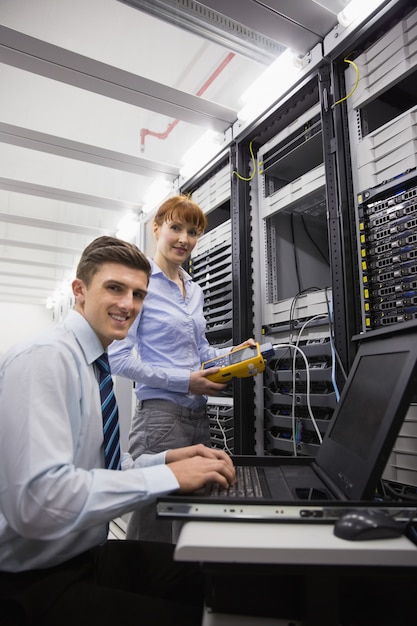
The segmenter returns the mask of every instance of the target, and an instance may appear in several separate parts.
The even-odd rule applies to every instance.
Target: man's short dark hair
[[[136,245],[110,236],[102,236],[92,241],[84,250],[77,267],[76,277],[80,279],[88,286],[95,274],[104,263],[117,263],[135,269],[140,270],[146,273],[149,281],[151,270],[150,264],[147,258],[139,249]]]

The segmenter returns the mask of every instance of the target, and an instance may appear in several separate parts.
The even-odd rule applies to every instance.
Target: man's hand
[[[215,482],[226,488],[234,484],[236,479],[234,466],[230,457],[222,450],[218,450],[207,447],[201,444],[167,451],[166,462],[176,477],[180,486],[180,491],[183,492],[193,491],[202,487],[208,483]]]

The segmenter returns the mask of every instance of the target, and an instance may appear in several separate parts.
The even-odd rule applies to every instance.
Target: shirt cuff
[[[134,461],[130,454],[126,452],[122,453],[121,464],[121,470],[127,470],[135,468],[142,468],[157,465],[161,465],[165,464],[166,455],[166,451],[155,454],[143,454]]]
[[[165,493],[177,490],[180,486],[174,474],[168,465],[150,466],[144,470],[141,470],[144,474],[148,487],[149,493],[157,494],[160,493]]]

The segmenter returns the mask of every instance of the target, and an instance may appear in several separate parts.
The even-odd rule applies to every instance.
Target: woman
[[[213,370],[201,370],[201,363],[229,351],[229,349],[217,349],[209,345],[206,336],[206,324],[203,312],[203,291],[181,266],[191,254],[207,224],[206,217],[198,205],[185,196],[174,196],[163,203],[154,217],[153,230],[156,241],[156,253],[151,261],[152,270],[148,291],[141,312],[125,340],[115,342],[110,346],[109,353],[112,372],[136,381],[137,404],[129,436],[129,450],[134,459],[144,453],[156,454],[161,451],[198,443],[210,445],[210,432],[206,409],[207,396],[219,395],[225,386],[207,379]],[[172,523],[156,519],[154,505],[150,505],[133,514],[129,521],[126,537],[172,542]],[[253,339],[240,345],[254,344]]]

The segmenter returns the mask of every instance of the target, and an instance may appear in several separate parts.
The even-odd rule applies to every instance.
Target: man
[[[63,626],[76,623],[108,625],[121,624],[133,619],[140,624],[201,624],[203,586],[199,571],[186,564],[175,563],[172,557],[173,547],[167,544],[131,541],[107,541],[108,523],[113,518],[137,508],[148,499],[173,490],[193,490],[214,481],[227,486],[235,481],[234,465],[225,453],[199,445],[141,457],[134,462],[127,453],[122,456],[122,472],[108,468],[105,460],[102,407],[111,401],[100,398],[100,363],[106,359],[106,349],[113,340],[124,338],[140,310],[147,291],[150,267],[146,257],[133,245],[111,237],[99,237],[83,251],[72,286],[76,304],[65,320],[37,337],[10,350],[0,362],[0,624],[7,625]],[[118,459],[117,421],[112,437],[112,462]]]

